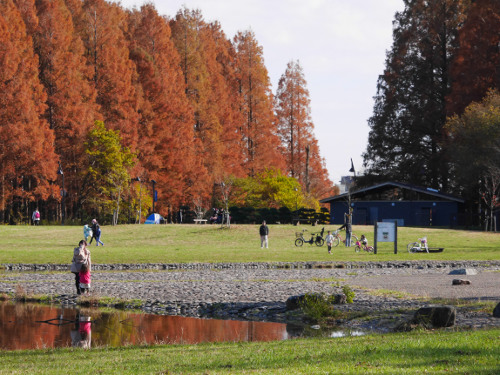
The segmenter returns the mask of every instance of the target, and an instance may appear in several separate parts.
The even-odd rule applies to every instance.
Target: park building
[[[349,202],[353,213],[352,224],[357,225],[372,225],[376,222],[391,221],[397,221],[398,226],[428,226],[453,227],[459,224],[459,213],[464,203],[463,199],[447,194],[442,193],[435,189],[395,182],[387,182],[357,190],[353,190],[321,200],[320,203],[326,203],[330,205],[330,224],[343,225],[345,216],[348,212]]]

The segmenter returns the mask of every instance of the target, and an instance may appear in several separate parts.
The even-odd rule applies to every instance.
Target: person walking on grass
[[[261,248],[264,248],[264,245],[267,250],[268,246],[268,241],[269,229],[267,225],[266,226],[266,221],[263,221],[261,226],[260,226],[259,230],[261,241]]]
[[[327,245],[328,249],[328,253],[331,254],[331,250],[333,243],[334,237],[329,230],[328,232],[327,230],[327,235],[325,239],[325,241]]]
[[[96,219],[93,219],[92,222],[92,237],[89,243],[90,244],[91,244],[93,239],[97,240],[96,241],[96,246],[99,246],[99,242],[103,247],[104,245],[104,243],[100,240],[101,234],[101,230],[99,225]]]
[[[90,239],[91,240],[93,236],[93,232],[91,228],[88,224],[85,224],[83,230],[84,239],[86,242]]]
[[[345,214],[344,219],[344,224],[340,227],[337,229],[340,230],[345,229],[346,233],[345,246],[347,247],[351,246],[352,226],[352,219],[351,215],[347,214]]]
[[[38,226],[40,222],[40,218],[41,216],[39,211],[37,207],[36,209],[32,215],[32,221],[34,226]]]

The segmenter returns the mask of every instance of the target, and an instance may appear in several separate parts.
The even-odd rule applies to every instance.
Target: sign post
[[[374,253],[377,254],[377,242],[394,242],[394,254],[397,254],[397,222],[395,221],[393,222],[376,222],[374,228]]]

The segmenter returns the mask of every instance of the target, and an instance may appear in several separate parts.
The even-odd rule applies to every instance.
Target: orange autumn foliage
[[[46,108],[46,95],[38,77],[38,59],[33,50],[32,38],[28,33],[20,13],[11,0],[0,1],[0,93],[0,161],[0,210],[6,210],[8,206],[20,200],[32,201],[37,200],[45,200],[56,193],[56,187],[50,183],[56,179],[57,162],[58,158],[54,150],[54,135],[48,124],[42,116]]]
[[[266,168],[284,169],[285,163],[277,133],[276,123],[273,110],[273,99],[270,81],[263,57],[263,49],[258,43],[252,30],[243,32],[238,32],[233,41],[236,52],[236,77],[238,85],[238,92],[241,103],[241,112],[244,117],[244,121],[240,127],[241,138],[244,146],[244,161],[246,174],[252,176]]]
[[[206,173],[196,155],[196,142],[192,126],[193,120],[192,110],[184,93],[182,72],[179,67],[179,57],[170,37],[171,31],[165,19],[158,14],[152,5],[143,5],[140,10],[132,11],[129,15],[129,25],[131,58],[135,63],[138,74],[138,88],[142,93],[142,100],[140,106],[138,157],[144,171],[142,176],[157,181],[158,191],[162,199],[159,208],[166,208],[169,204],[176,206],[182,203],[191,201],[193,196],[197,196],[201,193],[194,188],[194,180],[204,180]]]

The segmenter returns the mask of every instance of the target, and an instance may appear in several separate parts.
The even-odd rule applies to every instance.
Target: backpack
[[[35,219],[40,219],[40,214],[37,210],[37,212],[35,212]]]
[[[80,248],[75,248],[75,263],[80,264],[88,263],[88,256],[84,248],[82,247],[78,247]]]

